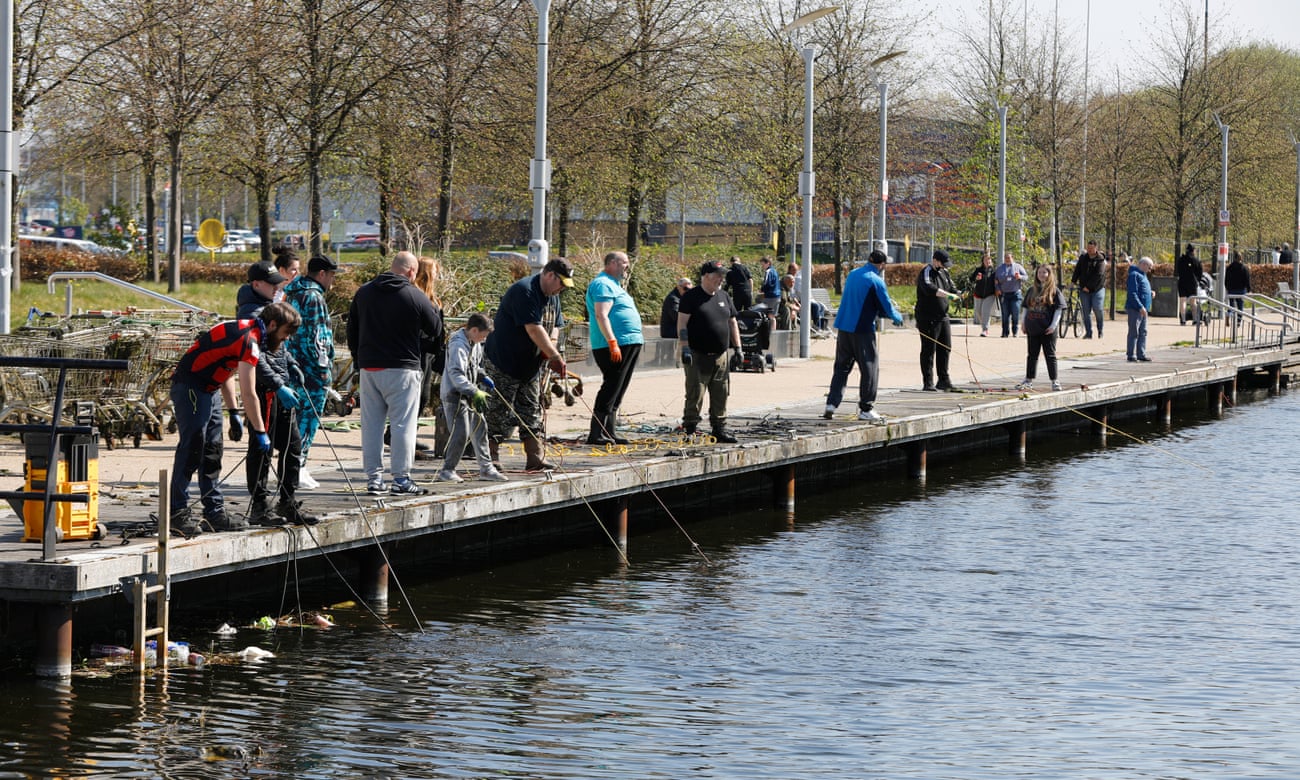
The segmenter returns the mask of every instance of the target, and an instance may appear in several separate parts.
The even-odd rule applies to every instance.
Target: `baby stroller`
[[[770,308],[764,304],[757,304],[738,314],[737,321],[741,344],[741,358],[738,362],[734,361],[731,370],[762,373],[767,370],[775,371],[775,357],[770,351],[770,342],[771,322],[769,318]]]

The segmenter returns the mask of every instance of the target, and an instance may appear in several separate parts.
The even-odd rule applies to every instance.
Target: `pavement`
[[[820,416],[831,377],[835,338],[812,339],[809,358],[778,358],[775,372],[733,373],[729,414],[741,418],[768,414]],[[979,336],[978,327],[954,325],[950,374],[955,385],[1009,388],[1023,378],[1027,351],[1025,338],[1000,338],[996,323],[987,338]],[[636,371],[622,407],[620,433],[632,437],[669,432],[679,424],[684,394],[683,376],[679,368]],[[889,417],[891,400],[897,393],[920,389],[919,336],[915,329],[890,327],[879,336],[880,370],[879,393],[875,409]],[[127,445],[99,452],[100,484],[156,484],[160,469],[171,469],[175,435],[167,435],[159,442],[144,441],[139,449]],[[314,473],[344,467],[360,471],[359,411],[348,416],[325,418],[332,430],[316,439],[307,466]],[[570,407],[557,398],[547,414],[548,435],[563,438],[586,436],[592,403],[601,381],[598,376],[584,376],[584,394]],[[1070,337],[1058,339],[1058,357],[1066,359],[1124,355],[1127,321],[1121,311],[1117,320],[1106,323],[1104,338],[1088,340]],[[1196,331],[1171,319],[1152,319],[1147,350],[1158,364],[1161,351],[1190,344]],[[0,438],[0,484],[13,484],[9,477],[21,477],[25,452],[14,436]],[[857,407],[857,370],[850,379],[839,414],[847,419]],[[233,453],[243,454],[243,446],[226,443],[230,484],[243,485],[243,468],[231,469]],[[415,480],[431,480],[441,461],[416,461]],[[1035,387],[1041,391],[1050,386],[1041,358]],[[1063,368],[1060,379],[1066,387],[1072,384],[1069,365]],[[421,441],[432,443],[432,426],[421,429]],[[503,452],[503,459],[519,457],[516,448]],[[7,506],[0,506],[0,518],[10,511]],[[734,431],[744,438],[743,426]]]

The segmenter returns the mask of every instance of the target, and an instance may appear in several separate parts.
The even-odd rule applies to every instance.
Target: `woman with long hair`
[[[1040,350],[1044,356],[1052,390],[1057,391],[1062,389],[1058,379],[1056,346],[1057,342],[1057,329],[1066,304],[1063,295],[1057,285],[1051,265],[1039,265],[1034,274],[1034,284],[1028,292],[1023,305],[1023,320],[1022,329],[1027,339],[1028,350],[1026,374],[1023,382],[1016,386],[1017,390],[1030,390],[1035,376]]]

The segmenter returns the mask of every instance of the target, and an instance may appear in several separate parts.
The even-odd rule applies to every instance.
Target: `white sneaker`
[[[1032,390],[1032,383],[1029,379],[1025,379],[1020,383],[1016,385],[1014,389],[1020,391],[1027,391]]]
[[[866,410],[864,411],[859,411],[857,418],[860,421],[866,421],[875,423],[884,422],[884,417],[873,410]]]
[[[305,467],[300,470],[297,488],[301,490],[308,490],[320,488],[319,482],[313,478]]]
[[[1061,391],[1062,387],[1059,381],[1052,381],[1051,386],[1052,391]]]
[[[494,467],[489,467],[486,469],[480,470],[477,477],[482,480],[500,482],[508,481],[509,478]]]
[[[439,481],[458,483],[465,481],[456,471],[443,469],[438,472],[437,471],[436,480]]]

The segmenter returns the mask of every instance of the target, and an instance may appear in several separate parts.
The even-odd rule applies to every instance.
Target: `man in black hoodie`
[[[1092,339],[1092,324],[1095,317],[1097,337],[1102,338],[1105,291],[1105,272],[1109,265],[1106,255],[1098,250],[1097,241],[1088,241],[1086,252],[1079,255],[1073,271],[1072,281],[1079,289],[1079,304],[1085,328],[1084,339]]]
[[[391,423],[391,493],[399,495],[417,495],[426,492],[412,481],[410,474],[414,458],[419,409],[423,353],[435,353],[445,341],[442,319],[426,294],[412,284],[419,266],[417,256],[404,250],[395,255],[390,269],[359,288],[351,303],[347,327],[347,343],[360,376],[363,467],[367,475],[367,492],[376,495],[388,492],[383,479],[383,439],[385,427]]]

